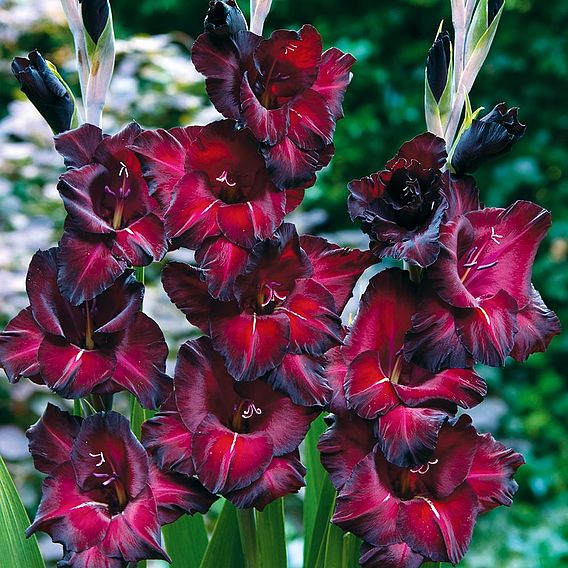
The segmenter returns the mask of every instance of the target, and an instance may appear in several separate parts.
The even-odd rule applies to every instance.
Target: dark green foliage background
[[[275,0],[265,32],[281,27],[296,28],[305,23],[313,23],[323,36],[326,48],[335,45],[357,56],[353,81],[344,103],[346,118],[337,126],[336,155],[331,166],[307,194],[304,208],[324,207],[330,215],[319,231],[330,232],[352,227],[346,212],[346,182],[380,169],[402,142],[425,130],[422,99],[425,56],[441,19],[450,29],[450,0]],[[483,200],[487,206],[505,206],[517,199],[529,199],[552,211],[554,225],[540,251],[534,268],[534,281],[549,306],[555,309],[564,323],[568,322],[568,271],[565,264],[568,253],[568,32],[568,1],[508,0],[493,48],[472,93],[472,106],[490,108],[501,101],[520,108],[520,119],[528,125],[527,133],[511,154],[484,167],[477,177]],[[496,418],[498,425],[495,435],[524,453],[528,462],[518,474],[520,488],[514,508],[496,511],[482,520],[476,530],[472,550],[463,566],[527,568],[568,566],[568,339],[560,335],[545,355],[533,355],[526,364],[510,364],[504,369],[481,369],[489,384],[490,399],[499,400],[506,411]],[[194,37],[200,33],[207,0],[116,0],[112,2],[117,35],[127,37],[134,33],[152,34],[179,31]],[[71,38],[47,36],[26,38],[19,51],[38,46],[48,53]],[[0,85],[0,110],[15,94],[14,84],[3,80]],[[0,47],[2,60],[11,55],[5,47]],[[177,117],[171,117],[171,123],[158,126],[174,126]]]

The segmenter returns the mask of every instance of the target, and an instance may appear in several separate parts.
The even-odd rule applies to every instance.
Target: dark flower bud
[[[18,81],[22,90],[48,123],[54,133],[59,133],[70,129],[75,108],[73,99],[66,87],[52,70],[38,51],[34,50],[28,54],[28,58],[22,57],[17,57],[12,61],[11,68],[12,72]]]
[[[81,4],[81,9],[84,27],[94,43],[97,44],[97,43],[105,28],[110,14],[110,8],[108,0],[80,0]]]
[[[505,103],[499,103],[489,114],[478,120],[474,119],[471,126],[463,133],[456,147],[452,160],[452,166],[457,174],[471,173],[478,169],[481,164],[487,160],[501,155],[509,151],[512,147],[524,134],[526,130],[526,126],[520,123],[517,118],[518,108],[512,108],[508,110]]]
[[[428,52],[427,61],[427,80],[436,102],[439,102],[446,85],[451,54],[450,45],[450,37],[448,31],[444,31],[439,34]]]
[[[241,31],[248,31],[247,23],[243,14],[235,0],[211,0],[209,4],[209,8],[204,21],[204,31],[213,36],[219,38],[224,39]]]
[[[503,5],[505,0],[489,0],[488,3],[487,10],[488,26],[490,26],[499,11]]]

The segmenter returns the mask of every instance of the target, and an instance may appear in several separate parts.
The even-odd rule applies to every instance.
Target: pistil
[[[246,399],[241,401],[239,405],[235,406],[233,415],[231,420],[230,427],[234,432],[241,433],[248,431],[249,426],[248,421],[255,415],[261,415],[262,411],[253,401]]]
[[[95,347],[93,336],[93,326],[91,310],[92,306],[90,301],[85,301],[86,318],[85,341],[85,345],[87,350],[93,350]]]

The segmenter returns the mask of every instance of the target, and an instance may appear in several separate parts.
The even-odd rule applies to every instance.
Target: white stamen
[[[96,467],[100,467],[106,460],[105,460],[103,452],[102,451],[99,453],[95,454],[89,453],[89,456],[92,457],[100,457],[100,459],[99,463],[96,464]]]
[[[124,164],[121,160],[120,162],[121,168],[119,171],[119,176],[120,178],[123,174],[127,178],[129,177],[129,173],[126,164]]]
[[[244,412],[242,414],[242,418],[247,419],[251,418],[255,413],[259,415],[263,414],[262,413],[262,410],[255,405],[255,404],[251,402]]]
[[[298,45],[299,44],[288,44],[290,45],[283,47],[284,55],[287,55],[289,51],[290,52],[294,52],[297,49]]]
[[[224,170],[221,175],[214,179],[222,183],[226,183],[229,187],[233,187],[237,185],[236,182],[230,182],[228,178],[228,174],[226,170]]]
[[[500,243],[499,239],[503,238],[503,235],[497,234],[494,227],[491,227],[491,235],[490,237],[492,241],[499,245]]]

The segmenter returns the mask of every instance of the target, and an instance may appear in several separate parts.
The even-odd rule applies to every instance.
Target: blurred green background
[[[346,118],[337,126],[335,159],[308,192],[301,212],[293,217],[302,230],[323,234],[341,244],[365,245],[365,240],[346,215],[346,182],[381,169],[402,142],[425,130],[422,99],[425,56],[441,19],[450,25],[449,0],[400,0],[393,2],[370,0],[275,0],[264,32],[281,27],[296,28],[307,22],[317,26],[327,47],[335,45],[354,54],[358,60],[344,106]],[[534,281],[547,303],[567,325],[568,269],[568,177],[568,1],[508,0],[493,48],[473,90],[471,104],[489,109],[501,101],[520,108],[520,118],[529,128],[511,154],[485,166],[477,176],[483,200],[488,206],[505,206],[516,199],[529,199],[552,211],[554,224],[535,262]],[[489,397],[473,414],[479,429],[489,431],[524,454],[528,462],[517,475],[520,489],[512,510],[497,510],[480,520],[464,567],[554,568],[568,565],[568,338],[561,334],[546,354],[533,355],[525,365],[510,363],[503,369],[480,368],[489,385]],[[76,88],[71,40],[57,0],[0,0],[0,324],[4,325],[25,304],[24,275],[33,251],[55,243],[64,215],[54,187],[62,163],[52,149],[49,131],[33,107],[22,98],[8,69],[11,58],[36,48],[58,65],[68,82]],[[104,125],[110,132],[132,118],[149,128],[208,122],[217,116],[205,99],[204,84],[189,62],[190,42],[200,33],[207,0],[112,0],[118,43],[117,68]],[[32,515],[37,504],[39,484],[27,454],[23,432],[38,416],[50,395],[26,382],[11,388],[3,377],[0,382],[0,452],[8,462]],[[188,329],[155,286],[149,286],[147,309],[165,330],[175,356],[176,346],[189,335]],[[42,541],[47,556],[59,553]],[[291,538],[299,538],[299,528],[290,528]]]

